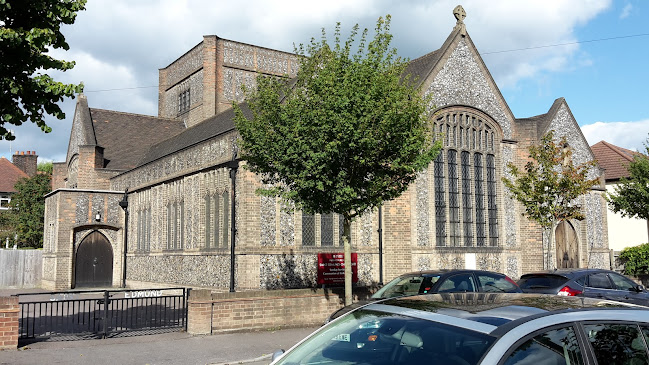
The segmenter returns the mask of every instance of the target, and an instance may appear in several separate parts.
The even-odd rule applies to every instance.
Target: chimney
[[[35,154],[35,151],[17,151],[13,156],[12,160],[14,165],[24,172],[30,177],[36,176],[37,171],[37,160],[38,156]]]

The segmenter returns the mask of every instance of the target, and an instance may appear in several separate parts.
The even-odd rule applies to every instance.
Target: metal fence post
[[[104,306],[103,321],[102,319],[103,325],[103,339],[107,338],[108,328],[108,307],[109,293],[108,291],[104,291],[104,300],[103,302]]]

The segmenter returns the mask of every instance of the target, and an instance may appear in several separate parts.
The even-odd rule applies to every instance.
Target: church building
[[[292,288],[320,287],[319,259],[342,253],[342,219],[334,214],[307,214],[284,206],[281,201],[255,194],[260,181],[238,157],[238,134],[233,122],[232,102],[243,102],[242,86],[254,87],[257,75],[296,76],[299,65],[296,55],[209,35],[167,67],[159,70],[159,104],[157,117],[91,108],[92,100],[79,94],[65,162],[54,163],[53,190],[46,198],[43,262],[43,286],[59,290],[84,287],[117,287],[186,286],[227,291]],[[565,100],[558,97],[545,114],[524,118],[515,117],[498,88],[465,27],[463,9],[455,8],[457,24],[440,48],[411,61],[406,71],[420,81],[422,93],[432,94],[435,110],[430,110],[432,131],[443,138],[443,150],[402,196],[367,214],[352,222],[351,241],[359,285],[374,285],[410,271],[430,269],[473,268],[502,272],[515,279],[529,271],[558,267],[610,267],[603,183],[578,199],[586,219],[565,221],[557,227],[557,238],[551,247],[539,226],[523,216],[523,207],[507,194],[502,179],[510,162],[522,168],[528,159],[528,147],[537,143],[551,129],[557,138],[566,137],[576,165],[595,158]],[[591,178],[603,175],[599,170],[591,172]]]

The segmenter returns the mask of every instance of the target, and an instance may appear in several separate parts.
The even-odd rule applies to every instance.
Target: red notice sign
[[[318,253],[318,284],[333,285],[344,285],[344,271],[345,267],[344,262],[344,253]],[[352,275],[352,282],[354,283],[358,282],[357,257],[357,253],[351,253]]]

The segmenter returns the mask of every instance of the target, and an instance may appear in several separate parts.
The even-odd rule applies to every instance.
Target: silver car
[[[649,364],[649,308],[629,304],[589,298],[562,297],[553,295],[478,293],[450,293],[425,295],[388,299],[370,303],[332,321],[284,353],[276,352],[272,365],[312,364],[362,364],[381,365],[385,364],[496,365],[531,364],[538,365]]]

